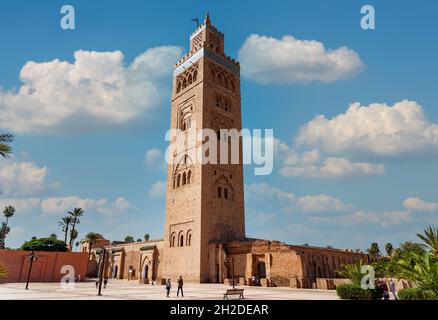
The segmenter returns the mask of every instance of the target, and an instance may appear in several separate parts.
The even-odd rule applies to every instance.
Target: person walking
[[[179,295],[180,290],[181,292],[182,297],[184,297],[183,290],[183,279],[181,275],[178,280],[178,285],[177,294],[177,298]]]
[[[385,281],[383,279],[380,283],[380,288],[382,289],[383,293],[383,299],[385,300],[389,300],[389,292],[388,287]]]
[[[108,277],[105,277],[104,280],[104,288],[105,290],[108,282]]]
[[[394,300],[398,300],[398,298],[396,292],[396,284],[393,278],[391,278],[389,285],[390,290],[394,297]]]
[[[166,281],[165,286],[167,294],[167,296],[168,298],[170,293],[171,287],[171,283],[170,278],[167,278]]]

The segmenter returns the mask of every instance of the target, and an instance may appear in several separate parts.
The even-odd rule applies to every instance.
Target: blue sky
[[[0,128],[15,133],[14,159],[0,162],[1,206],[12,202],[17,208],[17,213],[10,221],[12,231],[7,240],[7,246],[16,247],[32,236],[44,236],[53,233],[62,234],[57,224],[68,206],[84,205],[86,213],[79,227],[80,237],[89,231],[96,231],[111,239],[120,239],[129,234],[137,238],[148,232],[154,238],[162,238],[165,200],[160,182],[167,179],[159,155],[165,148],[164,134],[169,124],[171,73],[172,64],[188,47],[189,35],[195,29],[191,17],[202,18],[209,9],[213,24],[225,33],[226,53],[242,62],[241,84],[243,128],[272,128],[281,150],[276,150],[274,172],[268,176],[254,176],[252,166],[245,167],[247,235],[299,244],[306,243],[323,246],[365,248],[373,241],[398,244],[406,240],[415,240],[415,233],[438,221],[438,110],[438,83],[437,4],[430,1],[368,1],[376,10],[376,29],[364,31],[360,27],[362,1],[271,1],[268,6],[266,1],[146,1],[68,1],[76,9],[76,30],[62,30],[59,26],[63,1],[3,1],[0,6]],[[102,98],[99,89],[75,91],[64,83],[66,75],[54,71],[75,66],[74,53],[81,50],[84,63],[75,72],[89,75],[91,84],[122,75],[141,82],[140,90],[133,85],[121,93],[120,110],[106,112],[94,99]],[[347,68],[338,71],[330,57],[343,47],[349,50],[338,62]],[[306,67],[302,66],[296,44],[306,45],[310,52]],[[19,91],[26,82],[31,91],[38,94],[40,100],[29,104],[29,95]],[[359,103],[363,112],[351,112],[344,118],[350,103]],[[261,67],[262,82],[252,73],[254,66]],[[263,43],[272,43],[274,50],[259,51]],[[272,70],[285,78],[281,83],[272,79]],[[300,40],[316,41],[325,47],[319,52],[314,44]],[[268,58],[273,55],[285,65],[278,66]],[[299,70],[309,77],[306,81],[295,76]],[[321,78],[324,71],[334,77],[329,81]],[[137,70],[131,64],[137,57],[141,63]],[[89,53],[94,51],[112,53],[106,56]],[[313,121],[317,115],[324,115],[323,121]],[[359,63],[357,68],[348,67],[351,62]],[[315,136],[318,128],[327,134]],[[148,66],[148,59],[158,59]]]

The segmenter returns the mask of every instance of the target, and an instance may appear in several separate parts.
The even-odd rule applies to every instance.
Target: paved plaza
[[[209,300],[222,299],[223,295],[230,286],[219,284],[198,284],[186,283],[184,287],[184,298],[180,297],[176,298],[176,285],[173,286],[170,297],[166,298],[165,287],[161,285],[140,284],[133,281],[129,282],[125,280],[110,280],[106,289],[102,289],[103,296],[97,296],[97,291],[94,282],[84,282],[76,283],[74,289],[63,289],[59,283],[29,283],[29,290],[25,290],[25,283],[14,283],[0,284],[0,300],[11,299],[70,300],[161,300],[165,299],[204,300]],[[245,289],[244,293],[245,299],[250,300],[258,299],[269,300],[334,300],[338,299],[335,291],[304,289],[252,287],[242,286],[237,287]]]

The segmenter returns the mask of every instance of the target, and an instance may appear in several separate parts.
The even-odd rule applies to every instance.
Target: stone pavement
[[[97,296],[97,290],[94,282],[85,282],[75,283],[75,288],[70,290],[61,288],[60,283],[29,283],[29,290],[25,290],[25,283],[14,283],[0,284],[0,300],[11,299],[70,300],[150,300],[175,299],[196,300],[209,300],[222,299],[225,292],[230,286],[219,284],[199,284],[185,283],[184,290],[185,297],[176,298],[176,283],[172,286],[171,295],[168,299],[165,293],[165,287],[161,285],[139,284],[138,282],[122,280],[110,280],[106,289],[102,289],[102,296]],[[246,299],[251,300],[255,299],[266,300],[334,300],[338,299],[335,291],[305,289],[253,287],[241,286],[237,287],[245,289],[244,295]]]

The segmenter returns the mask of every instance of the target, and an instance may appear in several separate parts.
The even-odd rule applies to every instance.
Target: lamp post
[[[33,263],[33,261],[38,259],[36,255],[35,255],[33,251],[31,251],[27,256],[30,262],[30,264],[28,274],[26,285],[25,289],[28,290],[28,287],[30,279]]]
[[[100,266],[99,271],[99,277],[98,294],[96,295],[100,296],[102,295],[101,290],[102,290],[103,274],[105,270],[105,264],[107,252],[107,249],[103,248],[98,252],[98,254],[101,258]],[[114,250],[109,251],[111,252],[108,251],[108,255],[110,255],[112,253],[114,253]]]
[[[235,286],[234,273],[234,258],[227,258],[226,260],[225,258],[225,263],[229,263],[231,260],[232,270],[232,286],[234,290]]]

